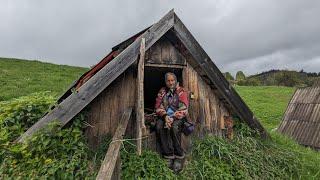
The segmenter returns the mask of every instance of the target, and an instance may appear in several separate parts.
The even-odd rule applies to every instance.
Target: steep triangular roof
[[[320,86],[316,86],[312,87],[301,88],[297,89],[289,102],[281,123],[279,126],[278,131],[281,133],[291,137],[296,140],[300,144],[312,147],[320,150]]]
[[[233,111],[235,113],[252,128],[258,130],[262,137],[268,137],[267,133],[248,107],[233,88],[224,77],[220,71],[207,54],[173,11],[172,9],[161,19],[150,27],[134,36],[134,38],[130,38],[117,46],[113,48],[113,52],[120,47],[124,48],[118,55],[114,55],[107,60],[108,62],[83,84],[77,88],[77,92],[71,93],[71,89],[77,85],[80,82],[81,78],[60,98],[56,107],[49,112],[21,136],[17,141],[22,142],[27,137],[53,120],[59,120],[64,125],[68,122],[114,81],[122,73],[131,65],[136,61],[139,55],[140,42],[142,38],[145,38],[145,49],[146,51],[165,34],[169,37],[170,40],[179,45],[176,47],[184,56],[192,56],[192,62],[188,62],[211,87],[218,90],[216,91],[224,98],[222,99]]]

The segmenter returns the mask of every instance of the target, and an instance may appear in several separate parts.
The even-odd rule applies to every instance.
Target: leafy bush
[[[17,138],[37,121],[50,106],[54,101],[54,97],[48,94],[50,92],[44,92],[42,93],[36,93],[29,96],[20,97],[20,98],[9,101],[4,101],[0,102],[0,125],[1,135],[2,135],[0,140],[11,141],[15,140]]]
[[[122,168],[121,173],[121,179],[171,179],[175,178],[173,171],[168,168],[166,162],[162,159],[158,153],[148,150],[143,151],[141,156],[136,155],[135,146],[131,146],[134,145],[128,141],[125,141],[125,146],[122,148],[121,153]]]
[[[239,81],[247,79],[246,78],[245,73],[244,75],[243,71],[238,71],[236,74],[236,80]]]
[[[82,131],[83,127],[83,123],[85,116],[81,113],[74,118],[72,123],[68,127],[61,129],[59,123],[54,121],[44,128],[36,133],[23,144],[17,143],[11,143],[40,118],[43,114],[54,101],[54,98],[46,93],[39,93],[24,97],[7,102],[1,102],[0,111],[0,126],[1,130],[0,141],[0,179],[11,178],[13,177],[21,179],[45,179],[49,178],[60,179],[80,179],[94,177],[95,172],[90,172],[88,166],[90,159],[88,153],[88,148]]]
[[[251,79],[247,79],[238,81],[237,84],[237,85],[242,86],[260,86],[261,84],[261,83],[258,79],[252,78]]]
[[[227,72],[223,73],[223,74],[228,81],[233,80],[234,80],[234,78],[231,74],[230,72]]]

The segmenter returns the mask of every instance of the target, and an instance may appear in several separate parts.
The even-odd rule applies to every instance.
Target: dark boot
[[[168,167],[173,170],[174,160],[175,159],[166,159],[165,157],[165,160],[167,164]]]
[[[174,159],[173,167],[173,171],[176,173],[179,173],[183,168],[183,159],[176,159],[178,158]]]

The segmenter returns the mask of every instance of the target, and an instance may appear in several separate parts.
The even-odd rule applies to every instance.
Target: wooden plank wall
[[[191,65],[187,64],[187,67],[183,71],[183,85],[189,92],[193,94],[193,99],[190,99],[190,108],[189,113],[190,117],[197,126],[195,134],[198,136],[202,136],[206,133],[217,135],[222,135],[222,129],[224,129],[224,116],[229,116],[230,112],[219,99],[218,95],[214,91],[200,76],[192,67]]]
[[[288,105],[287,109],[285,113],[282,121],[278,129],[278,131],[282,133],[295,139],[298,143],[318,149],[320,148],[320,87],[307,87],[309,88],[297,89]]]
[[[320,78],[316,80],[315,80],[313,84],[313,87],[320,87]]]
[[[127,70],[121,75],[107,88],[98,96],[95,98],[89,106],[90,111],[89,112],[88,123],[93,127],[88,127],[85,132],[88,139],[89,145],[91,149],[96,149],[98,145],[102,142],[102,138],[109,133],[113,135],[117,127],[118,121],[120,120],[125,109],[129,107],[134,107],[135,101],[135,92],[136,76],[132,67]],[[133,133],[133,123],[129,122],[127,130],[129,134]]]
[[[164,36],[158,41],[146,52],[145,57],[145,63],[153,64],[157,64],[176,65],[186,65],[186,61],[184,56],[182,56],[174,46],[167,40],[165,36]]]

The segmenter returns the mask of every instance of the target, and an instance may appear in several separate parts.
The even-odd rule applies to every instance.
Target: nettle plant
[[[0,102],[0,125],[2,138],[4,137],[7,139],[0,139],[6,141],[12,141],[16,139],[40,118],[43,114],[53,103],[55,98],[48,93],[50,92],[45,92],[41,93],[36,93],[29,96],[25,96],[20,98],[9,101],[4,101]]]
[[[89,165],[90,159],[88,155],[88,147],[83,132],[83,123],[85,116],[82,112],[74,118],[72,122],[62,129],[58,121],[54,121],[31,137],[23,144],[12,142],[17,138],[39,119],[50,107],[53,103],[55,98],[47,93],[37,93],[32,95],[9,101],[0,103],[0,179],[13,177],[22,179],[29,178],[46,178],[48,177],[62,179],[85,178],[93,178],[96,172],[89,171]]]

